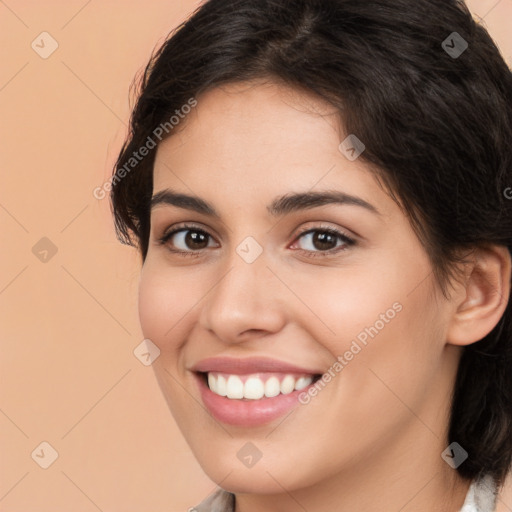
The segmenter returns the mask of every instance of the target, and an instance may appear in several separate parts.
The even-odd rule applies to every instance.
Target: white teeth
[[[273,376],[268,379],[265,384],[265,396],[270,398],[273,397],[277,396],[280,392],[280,385],[279,380],[277,377]]]
[[[226,386],[226,396],[231,399],[240,399],[244,397],[244,385],[242,381],[238,376],[234,375],[230,375],[227,381]]]
[[[288,394],[294,391],[303,389],[311,384],[313,380],[313,376],[303,376],[296,378],[292,375],[285,375],[281,381],[274,375],[265,380],[260,378],[260,374],[245,376],[245,384],[240,375],[234,375],[225,376],[220,374],[212,373],[208,373],[208,385],[211,391],[220,396],[226,396],[230,399],[242,399],[257,400],[264,397],[271,398],[280,394]]]
[[[287,375],[283,380],[281,383],[280,388],[282,394],[287,394],[291,393],[294,389],[295,385],[295,380],[292,375]]]
[[[216,392],[221,396],[226,396],[227,394],[227,383],[225,377],[221,375],[217,376],[216,388]]]
[[[299,390],[303,389],[311,384],[313,380],[312,377],[301,377],[296,381],[295,386],[295,390]]]
[[[217,388],[216,384],[217,378],[211,373],[209,373],[208,376],[208,385],[210,389],[215,389]]]
[[[261,399],[264,395],[264,385],[261,379],[254,377],[249,377],[245,383],[244,388],[244,398],[249,399]]]

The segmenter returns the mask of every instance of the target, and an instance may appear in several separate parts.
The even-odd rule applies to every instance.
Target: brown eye
[[[311,229],[301,234],[293,245],[297,245],[299,250],[312,253],[321,253],[336,252],[345,249],[349,246],[354,245],[355,241],[337,230],[331,229]]]
[[[208,239],[209,235],[203,232],[187,230],[184,240],[186,246],[192,249],[202,249],[208,246]]]
[[[336,247],[337,243],[337,237],[330,233],[317,231],[313,234],[312,241],[313,246],[317,249],[322,251],[331,249]]]
[[[163,244],[170,245],[173,250],[184,252],[199,251],[210,246],[210,242],[212,238],[209,234],[202,230],[195,228],[180,228],[166,234],[161,241]]]

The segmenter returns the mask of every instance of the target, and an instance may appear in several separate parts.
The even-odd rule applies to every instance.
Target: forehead
[[[315,189],[340,189],[347,193],[366,197],[382,193],[373,174],[361,158],[351,162],[339,149],[340,143],[346,136],[343,132],[338,111],[331,105],[312,94],[271,83],[243,83],[214,88],[198,98],[198,104],[183,121],[178,131],[158,145],[154,169],[154,193],[169,187],[182,192],[220,198],[224,201],[238,200],[243,205],[250,191],[252,198]]]
[[[160,144],[157,155],[187,152],[188,148],[200,146],[202,150],[198,157],[205,154],[226,160],[238,159],[245,162],[252,157],[291,158],[295,153],[297,160],[302,160],[306,154],[313,154],[313,147],[321,141],[324,148],[336,149],[340,141],[339,118],[336,110],[322,100],[304,92],[271,83],[260,84],[251,82],[225,85],[211,90],[197,98],[197,106],[181,121],[173,135]]]

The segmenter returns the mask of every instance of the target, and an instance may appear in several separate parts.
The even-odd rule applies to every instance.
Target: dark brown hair
[[[315,93],[338,109],[345,132],[355,134],[367,146],[361,157],[367,161],[404,209],[430,257],[436,277],[444,290],[462,255],[481,245],[496,244],[512,247],[512,75],[486,30],[475,22],[463,2],[449,0],[209,0],[178,27],[152,57],[141,78],[129,134],[115,165],[111,197],[118,239],[138,247],[144,261],[148,247],[155,149],[129,169],[125,164],[151,139],[155,145],[164,137],[155,137],[155,129],[167,122],[164,136],[173,136],[169,119],[193,98],[221,84],[259,79],[271,80]],[[509,299],[506,311],[495,329],[482,340],[464,348],[455,386],[447,444],[456,440],[470,455],[456,470],[465,478],[473,478],[490,473],[501,484],[512,461],[512,303]]]

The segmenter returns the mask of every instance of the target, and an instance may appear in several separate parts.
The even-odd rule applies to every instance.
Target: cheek
[[[376,327],[379,333],[389,330],[391,324],[399,325],[408,314],[415,322],[423,320],[429,312],[421,310],[425,305],[431,303],[427,290],[432,279],[425,279],[433,271],[427,255],[418,242],[403,235],[396,242],[382,246],[378,249],[365,250],[348,260],[346,266],[341,265],[338,269],[330,268],[324,273],[315,272],[306,279],[301,278],[297,294],[307,299],[308,305],[334,333],[330,338],[344,340],[351,339],[364,332],[371,327]]]
[[[405,272],[391,269],[387,266],[385,276],[378,265],[366,265],[353,266],[330,270],[322,275],[317,272],[308,276],[303,274],[293,290],[304,302],[316,318],[313,322],[311,314],[304,315],[303,329],[307,331],[316,325],[316,332],[312,333],[316,340],[322,340],[334,357],[349,348],[350,341],[358,337],[363,342],[369,338],[368,329],[375,327],[379,332],[387,330],[389,325],[398,321],[410,287],[407,283],[409,279]],[[370,329],[374,333],[376,329]]]
[[[150,261],[146,261],[141,274],[139,285],[138,301],[139,319],[144,337],[149,339],[159,347],[163,356],[177,349],[181,339],[193,314],[194,306],[198,301],[201,294],[201,290],[197,280],[186,277],[186,272],[178,271],[171,272],[167,269],[162,269]]]
[[[431,267],[427,257],[419,251],[413,255],[404,252],[408,257],[395,253],[392,257],[380,254],[369,264],[355,265],[335,271],[331,269],[323,275],[302,276],[294,291],[303,298],[317,319],[313,322],[310,315],[305,315],[301,326],[329,351],[333,360],[341,363],[332,369],[336,375],[343,374],[344,378],[335,380],[340,387],[339,393],[343,394],[342,402],[358,397],[357,403],[366,405],[370,411],[376,402],[396,400],[378,377],[413,402],[418,401],[422,388],[436,370],[443,346],[443,320],[439,313],[438,301],[431,294],[432,279],[424,277],[431,275]]]
[[[181,358],[183,352],[182,348],[188,337],[194,317],[194,305],[198,303],[201,292],[190,278],[184,278],[188,274],[182,270],[168,269],[147,257],[142,270],[139,282],[138,300],[139,320],[144,338],[151,340],[160,350],[160,356],[153,362],[152,367],[164,397],[175,419],[187,417],[187,405],[190,409],[190,397],[183,390],[182,385],[177,383],[184,380],[184,370]]]

